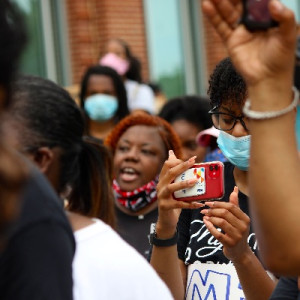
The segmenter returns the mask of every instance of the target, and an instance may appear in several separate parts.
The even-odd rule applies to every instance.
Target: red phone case
[[[184,201],[197,201],[216,200],[220,200],[224,195],[224,167],[223,162],[217,161],[195,164],[190,168],[175,179],[174,182],[184,181],[190,179],[197,178],[198,180],[196,184],[193,187],[180,190],[173,193],[174,199]]]

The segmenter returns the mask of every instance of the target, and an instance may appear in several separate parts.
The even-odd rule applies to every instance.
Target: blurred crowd
[[[300,299],[300,252],[298,248],[299,224],[299,160],[297,138],[300,134],[300,115],[297,111],[299,96],[299,40],[293,12],[276,0],[271,0],[268,8],[278,27],[259,31],[250,31],[240,24],[241,4],[238,0],[203,0],[202,9],[223,40],[229,55],[218,63],[209,77],[206,96],[181,95],[168,99],[159,83],[142,81],[142,65],[126,41],[118,37],[111,37],[100,52],[99,59],[86,69],[76,89],[63,87],[47,79],[18,72],[18,60],[29,37],[24,30],[24,21],[11,0],[0,0],[0,105],[1,109],[0,176],[0,299],[71,299],[82,300],[105,299],[274,299]],[[217,188],[216,179],[221,181],[221,197],[198,201],[197,197]],[[204,188],[193,197],[176,198],[174,193],[191,191],[197,184]],[[214,168],[219,177],[210,177]],[[195,176],[201,166],[202,176]]]

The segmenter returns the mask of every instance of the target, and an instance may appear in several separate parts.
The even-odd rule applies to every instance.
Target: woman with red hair
[[[178,157],[181,157],[181,142],[169,123],[159,117],[150,115],[142,112],[136,113],[125,118],[115,127],[105,140],[105,144],[112,150],[114,158],[114,174],[115,178],[113,184],[117,218],[117,227],[120,234],[124,239],[146,257],[149,255],[149,247],[148,236],[150,225],[157,220],[157,202],[156,187],[158,180],[158,176],[164,162],[168,156],[168,151],[172,149]]]

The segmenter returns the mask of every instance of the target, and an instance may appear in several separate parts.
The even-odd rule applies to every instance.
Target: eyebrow
[[[225,107],[221,106],[220,105],[220,109],[222,109],[228,112],[228,113],[232,114],[235,113],[231,110]]]
[[[139,146],[154,146],[152,147],[157,148],[155,144],[143,143],[144,144],[139,144]],[[120,139],[119,142],[123,142],[128,144],[132,144],[131,143],[129,140],[125,139]]]
[[[225,107],[221,106],[220,108],[221,108],[227,112],[228,113],[234,116],[238,117],[243,116],[243,114],[241,110],[240,114],[237,115],[235,112]]]

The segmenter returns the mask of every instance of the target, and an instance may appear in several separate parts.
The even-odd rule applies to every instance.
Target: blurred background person
[[[123,82],[121,78],[116,71],[109,67],[96,65],[88,68],[83,76],[81,83],[80,100],[80,106],[85,111],[87,122],[87,134],[102,140],[107,136],[107,135],[119,121],[129,114],[126,92]]]
[[[160,85],[160,84],[152,82],[151,82],[147,84],[152,90],[154,94],[154,98],[155,114],[158,115],[164,105],[166,104],[167,100],[167,99]]]
[[[151,114],[155,113],[154,94],[151,88],[147,85],[142,83],[141,68],[141,64],[139,60],[132,55],[129,45],[125,41],[121,39],[111,39],[105,46],[105,54],[101,57],[99,61],[100,65],[108,66],[116,70],[123,79],[127,94],[129,110],[132,112],[142,110]]]
[[[208,112],[210,109],[210,105],[207,98],[196,96],[183,96],[176,98],[170,99],[163,107],[159,114],[159,116],[169,122],[179,137],[182,144],[183,160],[186,160],[191,157],[197,155],[196,162],[202,162],[204,159],[208,151],[207,145],[199,145],[196,140],[197,134],[201,131],[210,128],[212,125],[212,121]]]
[[[196,137],[196,141],[199,146],[208,148],[207,149],[207,153],[203,160],[204,162],[215,161],[219,161],[223,162],[227,161],[227,159],[222,152],[218,146],[217,141],[217,139],[219,135],[219,130],[214,127],[212,127],[199,132]]]
[[[159,117],[140,112],[129,116],[124,119],[117,125],[106,139],[105,143],[113,152],[114,173],[113,190],[114,188],[118,231],[123,238],[143,255],[148,258],[150,247],[148,237],[149,230],[151,223],[156,222],[158,214],[157,209],[157,202],[156,187],[158,180],[158,175],[164,162],[168,155],[168,150],[173,149],[176,154],[181,158],[181,144],[177,135],[170,125],[164,120]]]
[[[18,79],[14,85],[14,103],[4,125],[6,134],[12,137],[14,146],[36,164],[41,171],[45,174],[58,195],[65,194],[69,189],[68,202],[68,216],[74,231],[76,242],[76,252],[73,263],[73,272],[74,284],[73,291],[75,300],[118,299],[171,299],[169,291],[145,259],[119,237],[109,225],[114,226],[114,211],[112,187],[112,164],[110,152],[92,138],[83,136],[84,132],[84,119],[80,110],[68,93],[52,82],[38,77],[30,76],[25,76]],[[133,281],[139,283],[133,288],[129,287]],[[59,118],[54,118],[58,110],[60,113]],[[51,258],[50,263],[55,263],[55,259]],[[117,281],[118,289],[114,288]]]
[[[0,281],[1,299],[72,299],[72,261],[75,250],[75,245],[72,232],[63,210],[62,204],[43,176],[25,159],[9,146],[2,129],[1,133],[0,156],[0,225],[1,243],[5,239],[5,244],[1,244],[0,257]],[[2,111],[7,108],[10,101],[11,91],[11,80],[14,76],[18,60],[26,40],[24,30],[25,26],[22,17],[12,1],[2,0],[0,4],[0,105]],[[1,113],[1,126],[3,118]]]

